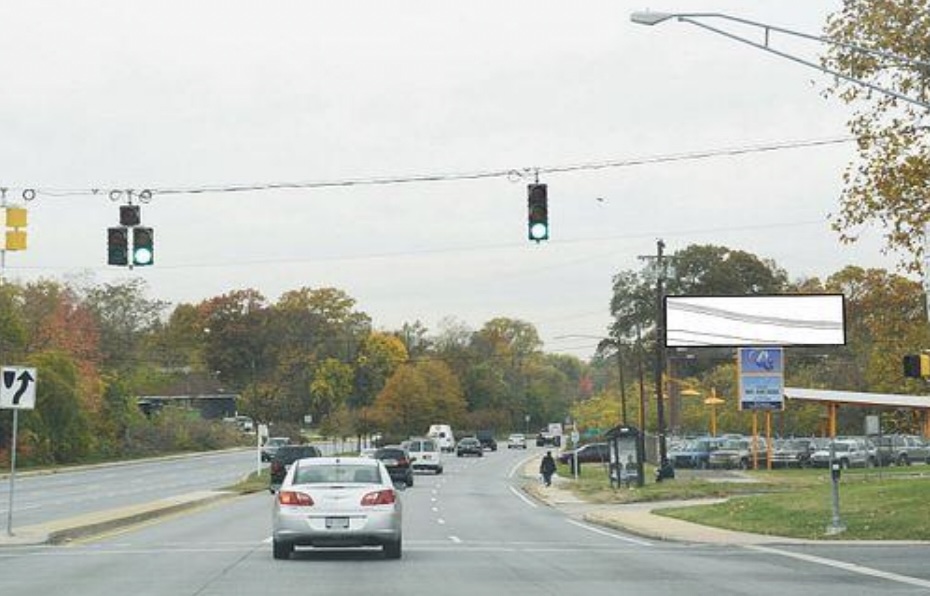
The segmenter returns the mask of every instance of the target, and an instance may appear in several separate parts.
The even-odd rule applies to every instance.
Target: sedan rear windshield
[[[361,483],[381,483],[379,467],[374,465],[355,465],[329,464],[327,465],[305,465],[300,467],[295,471],[294,484],[332,484]]]
[[[286,463],[292,463],[298,459],[321,456],[319,449],[314,446],[301,446],[297,447],[283,446],[275,453],[274,460]]]

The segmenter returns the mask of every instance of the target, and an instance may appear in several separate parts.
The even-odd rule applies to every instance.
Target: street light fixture
[[[771,47],[771,36],[773,32],[788,36],[847,49],[859,53],[922,69],[930,69],[930,63],[914,59],[901,55],[834,40],[828,37],[813,35],[785,28],[770,25],[721,13],[668,13],[648,11],[644,12],[633,12],[630,16],[631,22],[641,25],[653,26],[672,19],[687,23],[814,69],[846,81],[921,107],[930,110],[930,103],[925,102],[853,77],[790,53]],[[710,19],[718,19],[760,29],[763,33],[763,40],[759,42],[711,25],[702,21]]]
[[[631,13],[630,17],[631,21],[634,23],[648,26],[652,26],[677,16],[685,16],[683,15],[674,15],[669,13],[646,11],[639,11]]]

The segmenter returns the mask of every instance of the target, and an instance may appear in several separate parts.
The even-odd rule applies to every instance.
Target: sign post
[[[0,409],[13,409],[13,420],[11,440],[11,470],[9,484],[9,496],[7,522],[7,536],[13,536],[12,530],[15,486],[16,464],[18,433],[18,413],[20,409],[35,409],[36,368],[30,368],[5,366],[0,369]]]

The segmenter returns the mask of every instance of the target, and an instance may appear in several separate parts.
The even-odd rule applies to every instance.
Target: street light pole
[[[653,26],[671,20],[687,23],[814,69],[849,82],[926,109],[930,109],[930,103],[925,102],[856,78],[787,52],[771,48],[771,33],[774,32],[806,40],[844,48],[858,53],[885,59],[921,69],[930,69],[930,63],[913,59],[897,54],[886,52],[835,40],[822,36],[812,35],[720,13],[668,13],[647,11],[631,13],[630,20],[634,23],[647,26]],[[710,25],[701,20],[719,19],[761,29],[763,33],[763,39],[761,43]]]
[[[605,338],[598,344],[598,350],[600,350],[605,346],[612,346],[616,351],[616,356],[618,368],[618,378],[620,398],[621,414],[621,422],[624,426],[628,425],[625,379],[624,375],[622,353],[621,347],[623,343],[616,339]]]
[[[602,338],[598,336],[582,334],[569,334],[565,335],[556,336],[556,339],[573,338],[571,337],[581,338],[598,339],[600,340],[597,346],[597,351],[600,352],[607,346],[611,346],[616,350],[616,354],[618,369],[618,378],[620,397],[621,423],[625,426],[628,424],[625,379],[623,367],[623,362],[621,349],[623,344],[620,340],[612,338]]]

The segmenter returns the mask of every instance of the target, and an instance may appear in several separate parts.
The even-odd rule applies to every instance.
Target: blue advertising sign
[[[743,348],[739,350],[740,364],[740,374],[772,374],[774,373],[783,374],[784,370],[783,348]]]
[[[784,353],[782,348],[764,347],[755,348],[740,348],[739,353],[739,393],[741,410],[784,410],[784,404]]]

